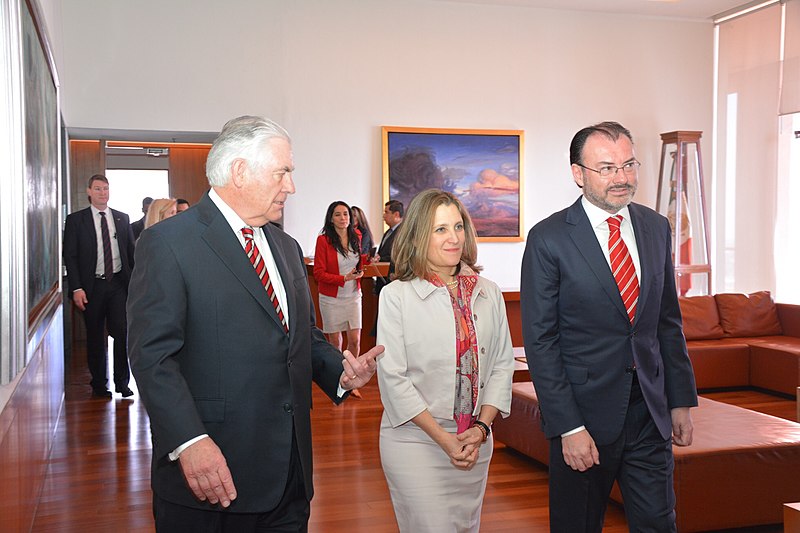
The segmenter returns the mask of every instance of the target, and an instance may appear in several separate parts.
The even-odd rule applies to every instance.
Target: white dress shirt
[[[90,207],[95,228],[97,245],[97,259],[95,276],[100,277],[105,274],[104,249],[102,239],[101,220],[100,211],[93,205]],[[117,273],[122,269],[122,265],[116,229],[112,212],[110,208],[106,207],[106,209],[101,211],[106,212],[106,217],[110,240],[113,263],[113,272]]]
[[[210,198],[218,208],[230,226],[232,230],[237,237],[244,250],[245,242],[241,229],[245,227],[253,228],[254,232],[254,241],[263,259],[280,306],[283,311],[287,326],[290,327],[290,319],[286,291],[269,244],[263,231],[258,228],[254,228],[245,223],[224,201],[212,187],[209,193]]]

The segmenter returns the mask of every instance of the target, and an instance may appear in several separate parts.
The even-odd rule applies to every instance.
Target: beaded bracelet
[[[478,427],[483,434],[483,443],[487,440],[491,433],[490,427],[485,423],[479,420],[477,420],[473,423],[473,427]]]

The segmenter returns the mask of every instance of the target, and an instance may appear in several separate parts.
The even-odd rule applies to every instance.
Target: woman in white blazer
[[[396,278],[381,291],[377,343],[386,347],[378,362],[378,378],[384,411],[380,432],[380,453],[400,532],[477,532],[493,446],[491,424],[496,415],[509,416],[513,367],[513,351],[502,294],[497,285],[478,275],[476,234],[469,214],[458,199],[446,192],[429,188],[413,198],[393,247]]]

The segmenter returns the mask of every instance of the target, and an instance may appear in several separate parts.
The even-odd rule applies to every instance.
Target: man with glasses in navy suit
[[[550,441],[550,523],[553,533],[600,532],[612,484],[618,480],[630,531],[675,531],[672,445],[690,446],[693,432],[689,408],[697,405],[695,381],[684,338],[672,262],[670,225],[666,218],[632,200],[638,185],[638,166],[630,132],[617,122],[605,122],[579,130],[570,146],[571,174],[583,194],[571,207],[549,216],[530,231],[523,260],[520,297],[525,350],[541,410],[543,430]]]

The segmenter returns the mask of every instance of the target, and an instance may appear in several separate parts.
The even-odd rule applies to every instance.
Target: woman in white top
[[[380,454],[400,531],[412,533],[431,532],[477,532],[493,446],[491,423],[498,413],[506,417],[510,412],[513,352],[502,293],[497,285],[478,275],[476,234],[469,215],[460,201],[448,192],[429,189],[413,198],[393,247],[396,278],[381,291],[377,343],[386,347],[378,362],[378,378],[384,410],[380,432]]]

